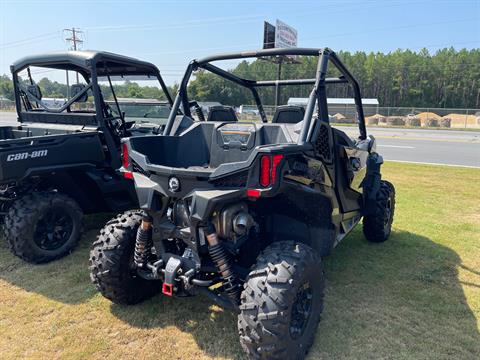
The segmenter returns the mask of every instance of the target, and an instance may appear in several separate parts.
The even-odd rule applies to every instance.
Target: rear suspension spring
[[[146,215],[142,218],[142,222],[138,229],[136,238],[134,254],[134,262],[137,267],[141,268],[145,267],[151,256],[152,240],[152,220],[153,220],[150,216]]]
[[[219,271],[224,283],[223,284],[227,296],[231,299],[234,304],[238,304],[240,292],[241,291],[236,274],[232,268],[232,262],[230,257],[219,240],[214,228],[211,224],[207,229],[206,233],[207,235],[207,240],[209,244],[209,253],[212,259]]]

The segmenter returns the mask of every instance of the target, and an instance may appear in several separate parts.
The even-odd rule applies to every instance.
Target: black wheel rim
[[[313,291],[308,282],[305,282],[300,288],[297,293],[296,298],[291,310],[290,330],[290,334],[293,339],[297,339],[301,337],[305,330],[312,311],[312,307]]]
[[[34,241],[37,246],[44,250],[55,250],[63,246],[68,241],[72,234],[74,226],[73,220],[71,216],[65,213],[64,209],[49,209],[38,221],[34,235]]]

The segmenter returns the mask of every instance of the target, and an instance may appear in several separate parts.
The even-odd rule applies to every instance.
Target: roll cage
[[[96,118],[97,124],[101,124],[101,120],[108,117],[106,107],[98,81],[98,77],[107,77],[111,88],[113,89],[110,78],[115,76],[136,75],[148,75],[157,78],[169,104],[173,104],[173,100],[163,79],[157,67],[150,63],[133,58],[108,52],[87,50],[85,51],[71,51],[30,56],[22,58],[11,65],[10,69],[12,74],[15,96],[16,107],[20,123],[23,121],[22,110],[22,93],[30,100],[35,102],[45,109],[47,109],[42,103],[38,97],[26,90],[24,85],[20,82],[18,73],[26,69],[29,75],[31,84],[33,85],[29,69],[32,66],[62,70],[75,71],[82,75],[87,84],[85,87],[60,108],[55,110],[49,109],[50,113],[61,113],[90,90],[92,91],[96,109],[102,109],[97,114]],[[114,90],[112,91],[115,102],[118,108],[118,104]]]
[[[196,60],[190,62],[183,77],[166,126],[164,131],[164,135],[170,134],[177,113],[182,105],[185,116],[191,116],[190,107],[187,92],[187,85],[194,70],[204,69],[250,90],[257,105],[262,122],[268,122],[257,89],[261,87],[288,85],[314,85],[308,101],[298,142],[299,145],[303,145],[309,141],[313,132],[312,119],[314,110],[317,103],[318,118],[325,122],[329,123],[326,89],[327,84],[349,84],[353,90],[360,135],[359,140],[367,139],[367,135],[359,85],[353,76],[332,50],[327,48],[286,48],[282,49],[267,49],[215,55]],[[318,56],[318,63],[315,78],[307,79],[276,80],[258,81],[242,78],[232,73],[215,66],[212,62],[225,60],[282,56]],[[330,78],[326,77],[329,62],[331,62],[340,73],[339,77]]]

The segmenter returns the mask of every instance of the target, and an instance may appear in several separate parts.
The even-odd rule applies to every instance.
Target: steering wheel
[[[206,121],[205,116],[201,107],[196,100],[193,100],[189,102],[189,106],[194,108],[196,113],[199,120],[200,121]]]
[[[132,128],[133,124],[134,126],[136,122],[134,121],[127,121],[123,123],[122,123],[118,126],[118,130],[121,131],[126,131]]]

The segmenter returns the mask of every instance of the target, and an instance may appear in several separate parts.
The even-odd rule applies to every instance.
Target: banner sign
[[[275,48],[288,48],[297,46],[297,30],[283,22],[277,19],[276,21],[275,38]]]

